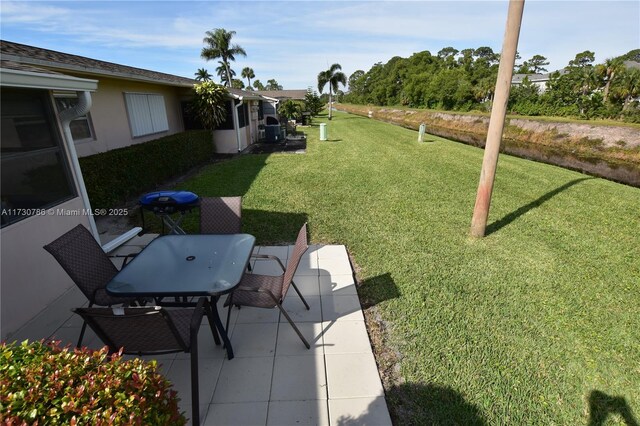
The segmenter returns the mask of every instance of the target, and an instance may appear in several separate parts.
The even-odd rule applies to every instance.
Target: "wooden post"
[[[495,93],[485,147],[483,160],[471,227],[471,236],[480,238],[484,236],[488,217],[497,163],[504,125],[518,41],[524,5],[524,0],[510,0],[505,33],[496,84]]]

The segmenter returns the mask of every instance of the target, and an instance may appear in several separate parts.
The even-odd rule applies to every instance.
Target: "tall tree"
[[[251,79],[256,77],[255,76],[254,71],[252,68],[248,67],[244,67],[241,73],[242,77],[247,79],[248,83],[247,82],[247,87],[251,88]]]
[[[231,86],[232,88],[239,89],[244,89],[245,87],[244,83],[242,80],[238,79],[232,79]]]
[[[538,73],[547,72],[546,66],[550,64],[546,57],[536,54],[530,59],[526,62],[533,73]]]
[[[232,76],[229,61],[235,61],[235,55],[246,56],[245,50],[237,44],[232,44],[231,40],[236,33],[235,31],[228,31],[221,28],[217,28],[212,31],[207,31],[203,41],[208,45],[202,48],[201,57],[206,60],[210,60],[221,59],[222,64],[226,70],[226,76]],[[231,79],[230,77],[226,79],[226,84],[229,88],[231,84]]]
[[[340,82],[344,87],[347,82],[347,77],[341,70],[342,68],[340,64],[334,63],[328,70],[320,72],[317,77],[318,81],[318,89],[321,94],[326,85],[329,84],[329,120],[332,120],[332,97],[333,93],[338,91]]]
[[[259,91],[261,91],[266,90],[264,85],[262,84],[260,80],[255,80],[253,83],[253,88],[254,88]]]
[[[194,74],[195,76],[195,80],[200,81],[211,81],[211,77],[212,77],[206,69],[202,68],[201,68],[197,70],[198,71]]]

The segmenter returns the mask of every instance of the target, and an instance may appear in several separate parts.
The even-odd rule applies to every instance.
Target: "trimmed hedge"
[[[186,425],[186,418],[179,411],[177,395],[165,378],[157,372],[157,363],[152,361],[147,362],[139,358],[124,360],[119,353],[109,356],[106,347],[95,352],[86,348],[78,349],[61,348],[58,342],[43,343],[26,341],[22,343],[0,344],[0,422],[4,425],[165,425]]]
[[[186,172],[194,167],[208,162],[212,157],[214,150],[211,132],[206,130],[184,132],[82,158],[79,161],[92,208],[110,208],[123,203],[130,198],[152,189],[162,182]]]

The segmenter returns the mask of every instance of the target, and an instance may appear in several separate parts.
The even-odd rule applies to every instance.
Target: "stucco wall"
[[[75,285],[55,260],[43,247],[78,224],[89,226],[87,215],[69,216],[55,214],[42,216],[33,216],[11,225],[0,230],[1,267],[0,272],[1,293],[0,302],[0,340],[9,338],[11,334],[40,312],[46,306],[52,302],[71,286]],[[77,197],[52,208],[56,210],[61,209],[67,211],[82,211],[83,207],[80,197]]]
[[[188,89],[162,85],[158,85],[106,78],[99,78],[98,90],[92,94],[92,105],[90,113],[96,139],[92,141],[76,143],[76,149],[79,157],[86,156],[151,140],[164,136],[184,131],[180,102],[188,93]],[[167,115],[169,130],[164,132],[133,138],[130,127],[124,97],[125,92],[162,94],[164,98]]]

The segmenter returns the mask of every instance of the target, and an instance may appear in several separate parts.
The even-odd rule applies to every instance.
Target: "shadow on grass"
[[[573,180],[547,193],[535,200],[519,208],[487,226],[485,235],[489,235],[499,230],[508,225],[529,211],[540,206],[558,194],[583,181],[593,179],[591,176],[587,178],[582,178]]]
[[[390,273],[387,273],[364,280],[358,284],[358,293],[361,299],[362,308],[366,309],[388,300],[400,297],[400,292]]]
[[[430,384],[426,385],[408,383],[392,387],[386,394],[386,399],[389,404],[390,414],[394,424],[429,425],[485,425],[486,421],[478,407],[466,401],[460,393],[448,387]],[[382,423],[384,412],[380,400],[376,400],[368,406],[366,411],[357,417],[343,416],[338,419],[337,424],[341,426],[372,425]]]
[[[613,414],[617,414],[623,419],[625,426],[638,426],[639,424],[633,415],[632,411],[624,397],[618,396],[611,396],[597,390],[593,390],[589,397],[589,419],[588,426],[600,426],[605,424],[609,416]]]
[[[256,236],[256,245],[277,245],[294,244],[298,232],[303,224],[308,221],[308,215],[304,213],[276,212],[252,209],[242,209],[242,231],[250,234]]]

